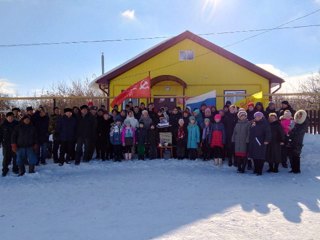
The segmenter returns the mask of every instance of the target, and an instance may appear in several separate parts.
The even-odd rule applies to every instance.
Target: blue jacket
[[[200,130],[198,125],[196,124],[189,124],[187,128],[188,130],[188,135],[187,148],[190,149],[194,149],[198,148],[198,145],[200,141]]]

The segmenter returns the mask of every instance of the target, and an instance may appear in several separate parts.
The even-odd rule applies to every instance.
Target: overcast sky
[[[0,45],[28,43],[115,39],[168,36],[174,36],[188,29],[196,34],[256,29],[272,28],[314,11],[320,8],[320,0],[181,0],[150,0],[146,1],[126,0],[103,1],[99,0],[0,0]],[[106,72],[165,39],[125,41],[99,43],[22,47],[0,47],[0,79],[1,91],[21,95],[30,95],[41,89],[50,87],[54,82],[68,82],[75,80],[88,78],[92,79],[101,74],[100,56],[101,52],[105,52],[105,66]],[[320,27],[310,27],[308,28],[278,30],[269,32],[226,48],[226,49],[287,79],[298,79],[302,76],[317,72],[320,68]],[[216,44],[223,47],[260,32],[253,32],[201,36]],[[320,11],[314,14],[284,26],[302,26],[320,24]]]

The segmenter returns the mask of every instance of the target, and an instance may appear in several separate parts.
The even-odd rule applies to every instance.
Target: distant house
[[[184,106],[183,96],[191,97],[196,96],[215,90],[217,95],[236,94],[253,94],[260,91],[264,93],[270,93],[272,87],[280,86],[285,81],[279,77],[216,45],[188,31],[186,31],[157,45],[99,77],[95,80],[101,90],[107,93],[111,98],[115,97],[125,89],[136,82],[144,78],[150,74],[151,80],[151,91],[152,97],[149,99],[131,99],[137,104],[141,101],[146,103],[150,102],[154,102],[156,106],[166,105],[170,107],[176,105]],[[222,108],[227,99],[224,97],[217,97],[217,108]],[[234,97],[230,99],[233,102],[237,101],[240,97]]]

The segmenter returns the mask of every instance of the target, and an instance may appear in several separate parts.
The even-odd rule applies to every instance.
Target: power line
[[[280,29],[281,28],[284,26],[296,21],[300,20],[307,17],[319,12],[320,10],[320,8],[313,11],[302,16],[298,17],[294,19],[279,25],[273,28],[267,29],[266,30],[262,32],[245,38],[227,45],[223,46],[225,48],[233,46],[243,42],[250,39],[254,38],[271,31]]]
[[[135,41],[144,40],[167,39],[172,37],[174,36],[156,36],[154,37],[144,37],[134,38],[112,39],[90,40],[65,41],[55,42],[47,42],[29,43],[7,44],[0,44],[0,48],[24,47],[42,46],[61,45],[84,44],[99,43],[114,42]],[[228,31],[220,32],[204,33],[196,34],[201,36],[218,35],[232,34],[243,33],[258,32],[262,32],[239,41],[238,42],[246,40],[270,31],[278,30],[297,29],[303,28],[320,27],[320,24],[308,24],[310,25],[305,25],[293,26],[283,27],[279,26],[274,28],[268,28],[256,29],[242,30]],[[234,45],[236,43],[228,45],[226,47]]]

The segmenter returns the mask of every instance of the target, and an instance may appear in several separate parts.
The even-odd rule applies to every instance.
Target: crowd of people
[[[261,175],[265,161],[269,164],[268,172],[278,172],[280,163],[283,168],[288,168],[289,161],[292,173],[300,173],[300,157],[303,144],[303,138],[308,126],[307,114],[303,109],[295,112],[287,101],[283,101],[281,109],[277,110],[272,101],[265,110],[262,103],[248,103],[247,109],[239,108],[228,101],[223,109],[219,110],[215,107],[202,104],[200,108],[193,109],[176,107],[169,111],[167,107],[162,107],[156,111],[153,104],[134,106],[132,102],[128,103],[123,110],[119,110],[118,106],[114,106],[110,114],[102,104],[100,107],[83,105],[81,107],[65,108],[62,113],[58,107],[54,108],[53,114],[49,115],[45,107],[41,106],[35,110],[30,106],[22,114],[19,108],[13,108],[6,116],[0,127],[0,144],[3,149],[3,161],[2,176],[6,176],[9,171],[9,166],[12,165],[12,171],[20,176],[25,175],[27,165],[29,173],[35,173],[35,166],[47,164],[47,159],[52,158],[55,163],[61,166],[73,162],[78,165],[82,162],[88,162],[93,159],[110,160],[118,162],[135,158],[142,160],[159,158],[159,147],[173,146],[173,158],[196,160],[194,159],[213,160],[215,166],[220,166],[224,163],[237,167],[238,173],[243,173],[247,170],[252,170],[257,175]],[[171,143],[162,142],[159,136],[161,132],[171,133],[172,139]]]

